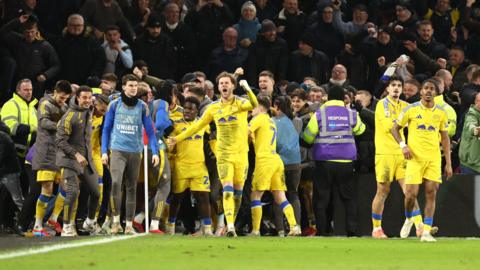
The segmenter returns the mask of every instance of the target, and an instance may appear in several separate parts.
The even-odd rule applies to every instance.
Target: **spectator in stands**
[[[350,92],[355,92],[356,88],[349,83],[348,78],[347,70],[344,65],[338,64],[333,67],[333,68],[331,72],[331,77],[328,82],[320,86],[328,93],[326,94],[328,94],[331,87],[335,85],[340,86]]]
[[[216,77],[220,72],[225,71],[232,73],[239,67],[244,67],[248,54],[248,50],[238,46],[238,33],[236,29],[232,27],[228,27],[223,33],[223,44],[213,50],[209,58],[207,66],[206,71],[210,80],[215,80]]]
[[[10,98],[12,91],[12,86],[16,68],[16,62],[9,50],[2,44],[0,47],[0,65],[2,68],[0,71],[0,107]]]
[[[353,12],[352,17],[352,21],[346,22],[342,21],[342,13],[340,9],[342,4],[342,1],[336,1],[333,5],[334,12],[333,13],[333,25],[335,29],[345,36],[354,36],[367,29],[368,11],[366,6],[362,4],[358,4],[353,7],[352,12]]]
[[[413,103],[419,101],[420,99],[419,91],[420,87],[420,83],[416,80],[412,79],[404,81],[403,94],[405,97],[405,101],[409,103]]]
[[[100,87],[102,91],[102,94],[108,96],[117,92],[118,92],[116,86],[117,86],[118,78],[114,73],[106,73],[102,75],[101,80]]]
[[[272,72],[277,80],[283,80],[286,76],[288,61],[288,47],[285,40],[277,36],[277,32],[275,24],[269,20],[264,20],[262,23],[262,27],[259,32],[260,35],[256,43],[249,48],[249,53],[246,66],[247,78],[250,84],[255,84],[259,72],[263,70],[268,70]]]
[[[131,8],[127,10],[126,16],[130,24],[133,28],[137,37],[144,33],[146,25],[150,16],[154,16],[159,17],[155,10],[150,9],[150,0],[133,0]]]
[[[465,117],[461,140],[460,145],[459,154],[461,165],[461,169],[462,173],[479,175],[480,173],[480,105],[480,93],[476,93],[475,98],[475,102],[469,109]]]
[[[134,31],[125,17],[119,5],[116,1],[110,0],[87,0],[82,7],[79,12],[85,19],[88,23],[94,27],[94,33],[97,39],[102,39],[104,35],[110,27],[110,26],[115,25],[119,26],[119,32],[121,28],[122,35],[125,36],[127,41],[132,41],[136,36]]]
[[[314,106],[315,106],[316,103],[318,107],[320,106],[326,101],[327,97],[326,91],[322,88],[318,86],[314,86],[310,88],[308,95],[308,100],[311,105]]]
[[[54,44],[61,63],[61,68],[58,77],[79,85],[85,84],[86,79],[91,76],[101,77],[105,68],[106,62],[105,52],[94,38],[93,33],[91,28],[85,25],[83,17],[78,14],[73,14],[68,17],[67,26],[62,35]]]
[[[306,27],[307,16],[304,12],[299,9],[299,5],[298,0],[283,0],[283,8],[276,17],[274,21],[277,26],[277,31],[279,35],[287,41],[287,44],[290,51],[295,51],[298,47],[298,43],[300,38],[304,32]]]
[[[448,51],[446,47],[443,43],[437,42],[434,37],[434,29],[431,22],[427,20],[423,20],[418,23],[417,28],[417,33],[419,38],[417,43],[417,47],[425,54],[434,60],[441,58],[441,61],[446,61],[448,58]],[[415,73],[417,74],[421,73],[425,73],[425,70],[422,65],[416,65]],[[432,74],[428,74],[429,76],[434,75]]]
[[[457,8],[451,8],[451,0],[437,0],[435,5],[433,9],[428,9],[428,11],[424,18],[431,21],[433,28],[437,31],[433,34],[436,40],[448,46],[452,44],[452,40],[451,36],[452,28],[456,27],[457,23],[460,19],[460,10]]]
[[[275,17],[278,13],[278,8],[274,2],[273,0],[254,0],[254,3],[256,7],[257,13],[257,17],[259,21],[264,21],[262,20],[268,19],[273,21]]]
[[[43,96],[46,85],[52,82],[52,79],[58,74],[60,67],[60,63],[56,52],[49,42],[43,39],[38,30],[38,23],[36,17],[28,15],[23,15],[16,19],[12,20],[0,29],[0,39],[10,51],[17,64],[15,79],[26,78],[30,79],[33,85],[33,93],[34,97],[39,98]],[[14,31],[18,28],[22,28],[23,34],[19,34]]]
[[[329,60],[328,56],[324,53],[315,49],[315,42],[314,38],[311,33],[306,33],[300,38],[298,49],[291,53],[290,58],[288,77],[289,80],[298,82],[302,82],[303,78],[309,76],[313,77],[319,82],[324,84],[327,80],[328,69],[328,64]]]
[[[416,25],[418,19],[415,13],[414,9],[409,1],[401,0],[396,3],[395,10],[396,20],[391,24],[392,28],[395,32],[399,38],[399,40],[409,39],[405,37],[411,37],[415,35]]]
[[[375,147],[374,143],[375,127],[375,111],[378,101],[369,91],[363,90],[358,90],[355,95],[355,108],[359,114],[360,117],[365,124],[366,129],[364,133],[358,137],[357,141],[358,153],[358,161],[356,165],[361,173],[373,172],[374,168],[375,160]]]
[[[271,97],[275,96],[274,97],[278,96],[278,90],[276,94],[275,91],[275,79],[273,73],[267,70],[263,70],[265,71],[260,72],[258,78],[259,95],[260,94],[265,95]]]
[[[31,80],[27,79],[22,79],[17,83],[16,90],[11,99],[2,107],[0,112],[1,120],[6,124],[10,131],[12,138],[15,143],[17,154],[21,159],[21,163],[23,164],[24,159],[29,147],[34,143],[36,135],[37,125],[37,112],[35,106],[38,101],[33,96],[33,89]]]
[[[177,59],[177,71],[174,77],[175,80],[179,80],[186,73],[191,72],[198,67],[198,61],[197,50],[198,46],[196,42],[194,33],[192,31],[191,27],[180,20],[180,10],[178,5],[174,3],[170,3],[165,6],[164,11],[165,22],[162,26],[162,31],[172,40]]]
[[[163,23],[160,18],[150,16],[146,25],[146,32],[134,42],[133,50],[134,54],[134,59],[136,60],[143,59],[148,65],[150,75],[164,79],[173,79],[175,75],[177,66],[177,58],[172,41],[166,34],[162,33],[162,27]]]
[[[466,70],[469,64],[468,60],[465,59],[465,54],[463,48],[459,47],[453,47],[449,53],[449,59],[448,63],[447,68],[453,76],[453,89],[451,90],[457,91],[462,88],[465,83],[467,83]]]
[[[314,48],[323,52],[328,55],[330,60],[329,67],[332,67],[336,57],[344,46],[344,40],[343,35],[334,28],[332,23],[333,21],[333,9],[331,5],[319,5],[318,12],[318,21],[313,24],[305,31],[311,33],[316,41]]]
[[[467,112],[471,105],[475,104],[475,98],[480,91],[480,70],[477,70],[473,72],[470,82],[464,86],[460,92],[461,102],[461,107],[462,115]]]
[[[234,22],[234,17],[232,12],[228,6],[221,0],[199,0],[194,9],[190,10],[185,19],[185,23],[191,27],[196,37],[197,44],[199,45],[199,51],[198,51],[201,63],[205,63],[212,50],[220,44],[223,31]]]
[[[132,52],[129,45],[121,39],[120,27],[113,25],[105,28],[105,42],[101,45],[105,52],[106,58],[106,65],[104,73],[114,73],[117,77],[121,77],[128,73],[129,69],[131,69],[133,65],[133,61]]]
[[[258,20],[256,16],[256,7],[251,1],[247,1],[242,5],[241,12],[241,17],[236,25],[232,26],[237,30],[238,34],[238,42],[242,47],[247,48],[253,43],[257,40],[257,34],[261,27],[261,25]]]

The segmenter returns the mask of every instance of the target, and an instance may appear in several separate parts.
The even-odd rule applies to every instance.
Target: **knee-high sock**
[[[262,215],[262,206],[261,201],[257,200],[255,200],[251,202],[251,206],[252,224],[252,232],[259,232]]]
[[[376,228],[380,228],[382,223],[382,215],[380,214],[376,214],[372,212],[372,224],[374,229]]]
[[[413,220],[414,224],[417,229],[421,226],[423,222],[421,214],[421,212],[418,208],[418,210],[414,210],[412,213],[412,217],[411,217]]]
[[[63,210],[64,203],[66,195],[65,191],[62,189],[60,185],[58,187],[58,191],[57,196],[55,202],[54,208],[51,216],[49,219],[54,221],[57,222],[59,216]]]
[[[234,219],[235,221],[238,214],[241,205],[242,199],[243,189],[237,190],[236,188],[234,191]]]
[[[232,186],[225,186],[223,190],[223,205],[225,217],[227,222],[227,226],[234,226],[235,216],[234,212],[235,210],[234,195],[234,191]]]
[[[285,215],[289,224],[291,228],[297,225],[297,221],[296,221],[292,205],[290,204],[288,200],[286,200],[280,204],[280,207]]]
[[[98,182],[99,198],[95,214],[95,219],[98,219],[99,214],[103,199],[103,181],[101,177],[100,179],[99,177]]]
[[[51,198],[52,198],[51,195],[41,193],[37,201],[36,208],[36,218],[35,227],[42,227],[43,221],[43,219],[45,215],[46,209]]]

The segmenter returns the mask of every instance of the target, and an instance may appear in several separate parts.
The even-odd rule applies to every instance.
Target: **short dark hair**
[[[110,25],[105,28],[105,33],[107,33],[109,31],[116,31],[120,32],[120,27],[116,25]]]
[[[138,77],[134,76],[136,75],[131,74],[127,74],[122,77],[122,85],[126,85],[128,83],[126,82],[133,81],[137,82],[139,81]]]
[[[204,97],[206,94],[206,92],[204,88],[195,86],[193,86],[188,88],[189,90],[189,92],[193,93],[195,95],[200,97]]]
[[[219,84],[219,80],[226,77],[230,79],[235,88],[237,87],[237,81],[235,75],[231,73],[224,71],[225,72],[221,72],[217,77],[216,80],[217,85]]]
[[[196,97],[190,96],[186,98],[185,97],[184,105],[187,102],[194,104],[195,104],[195,105],[198,111],[200,106],[200,102]]]
[[[88,92],[93,93],[92,89],[88,86],[84,85],[80,85],[82,86],[79,86],[77,90],[75,92],[76,97],[79,97],[82,92]]]
[[[143,60],[139,59],[139,60],[134,61],[133,66],[134,67],[142,68],[143,67],[148,67],[147,63]]]
[[[263,70],[265,71],[260,72],[258,76],[259,77],[270,77],[273,81],[274,79],[274,75],[271,71],[267,70]]]
[[[192,73],[198,78],[200,77],[206,79],[207,77],[205,73],[201,71],[196,71]]]
[[[66,80],[59,80],[55,85],[54,89],[55,91],[67,94],[71,94],[72,92],[72,88],[70,82]]]
[[[308,96],[305,90],[304,90],[300,88],[299,88],[295,90],[290,94],[290,96],[293,100],[294,97],[296,97],[302,100],[308,100]]]
[[[101,79],[104,80],[109,81],[113,81],[117,82],[118,80],[118,76],[113,73],[107,73],[103,74]]]
[[[420,84],[417,80],[413,79],[409,79],[405,81],[404,80],[404,85],[406,84],[410,84],[415,85],[419,90],[420,88]]]
[[[390,82],[396,81],[400,81],[402,85],[403,86],[405,82],[404,82],[403,78],[399,76],[394,75],[390,77],[386,82],[386,86],[390,85],[392,83]]]
[[[257,96],[258,104],[263,107],[267,110],[269,110],[271,106],[271,100],[269,96],[268,95],[260,94]]]
[[[417,29],[418,29],[422,26],[430,25],[433,29],[433,25],[431,21],[429,20],[422,20],[418,22],[417,25]]]
[[[435,90],[438,95],[440,92],[437,79],[431,78],[424,80],[421,85],[421,88],[419,89],[423,88],[423,86],[427,83],[431,83],[435,86]]]

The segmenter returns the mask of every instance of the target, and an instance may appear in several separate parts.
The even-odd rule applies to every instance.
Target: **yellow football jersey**
[[[265,112],[254,117],[250,122],[249,126],[249,130],[252,135],[256,158],[256,159],[260,159],[276,157],[276,143],[277,129],[275,123]]]
[[[217,137],[215,153],[218,160],[235,160],[240,156],[248,151],[248,111],[252,110],[257,103],[255,95],[249,91],[247,91],[250,101],[246,99],[236,96],[231,100],[227,102],[218,101],[210,104],[198,122],[191,126],[184,132],[183,132],[176,137],[177,141],[182,141],[198,132],[212,121],[214,121],[216,126]]]
[[[209,127],[208,125],[201,129],[193,135],[188,137],[184,140],[178,143],[175,148],[173,153],[173,157],[175,161],[176,166],[187,165],[192,165],[197,166],[200,164],[204,164],[205,160],[204,149],[204,136],[205,132],[209,132]],[[175,136],[185,131],[189,127],[195,124],[198,120],[189,122],[182,119],[174,122],[173,125],[174,129],[171,136]]]
[[[169,117],[172,121],[173,122],[178,120],[182,120],[183,118],[183,107],[176,105],[175,106],[173,109],[169,110]]]
[[[446,113],[440,106],[436,105],[432,108],[427,108],[420,103],[422,102],[416,102],[406,107],[399,116],[398,125],[405,127],[408,125],[408,146],[413,155],[414,159],[421,160],[434,160],[440,158],[440,140],[439,131],[448,131],[448,121]]]
[[[101,131],[101,127],[103,120],[103,116],[98,117],[94,115],[92,117],[92,125],[91,140],[93,160],[94,161],[97,172],[101,178],[103,175],[103,168],[101,160],[101,140],[100,135]]]
[[[397,142],[392,135],[391,130],[393,127],[403,109],[409,105],[405,101],[399,100],[399,102],[394,101],[388,97],[382,99],[377,103],[375,111],[375,149],[377,155],[402,155],[402,151]],[[399,131],[403,141],[405,141],[403,129]]]

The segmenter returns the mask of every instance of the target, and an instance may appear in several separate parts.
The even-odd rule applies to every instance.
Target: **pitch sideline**
[[[137,234],[135,235],[112,237],[104,238],[96,240],[85,241],[81,241],[72,243],[62,243],[49,246],[45,246],[40,248],[33,248],[29,249],[10,252],[0,254],[0,260],[13,258],[31,255],[46,253],[53,251],[74,248],[95,245],[99,244],[103,244],[130,239],[147,235],[148,234]]]

